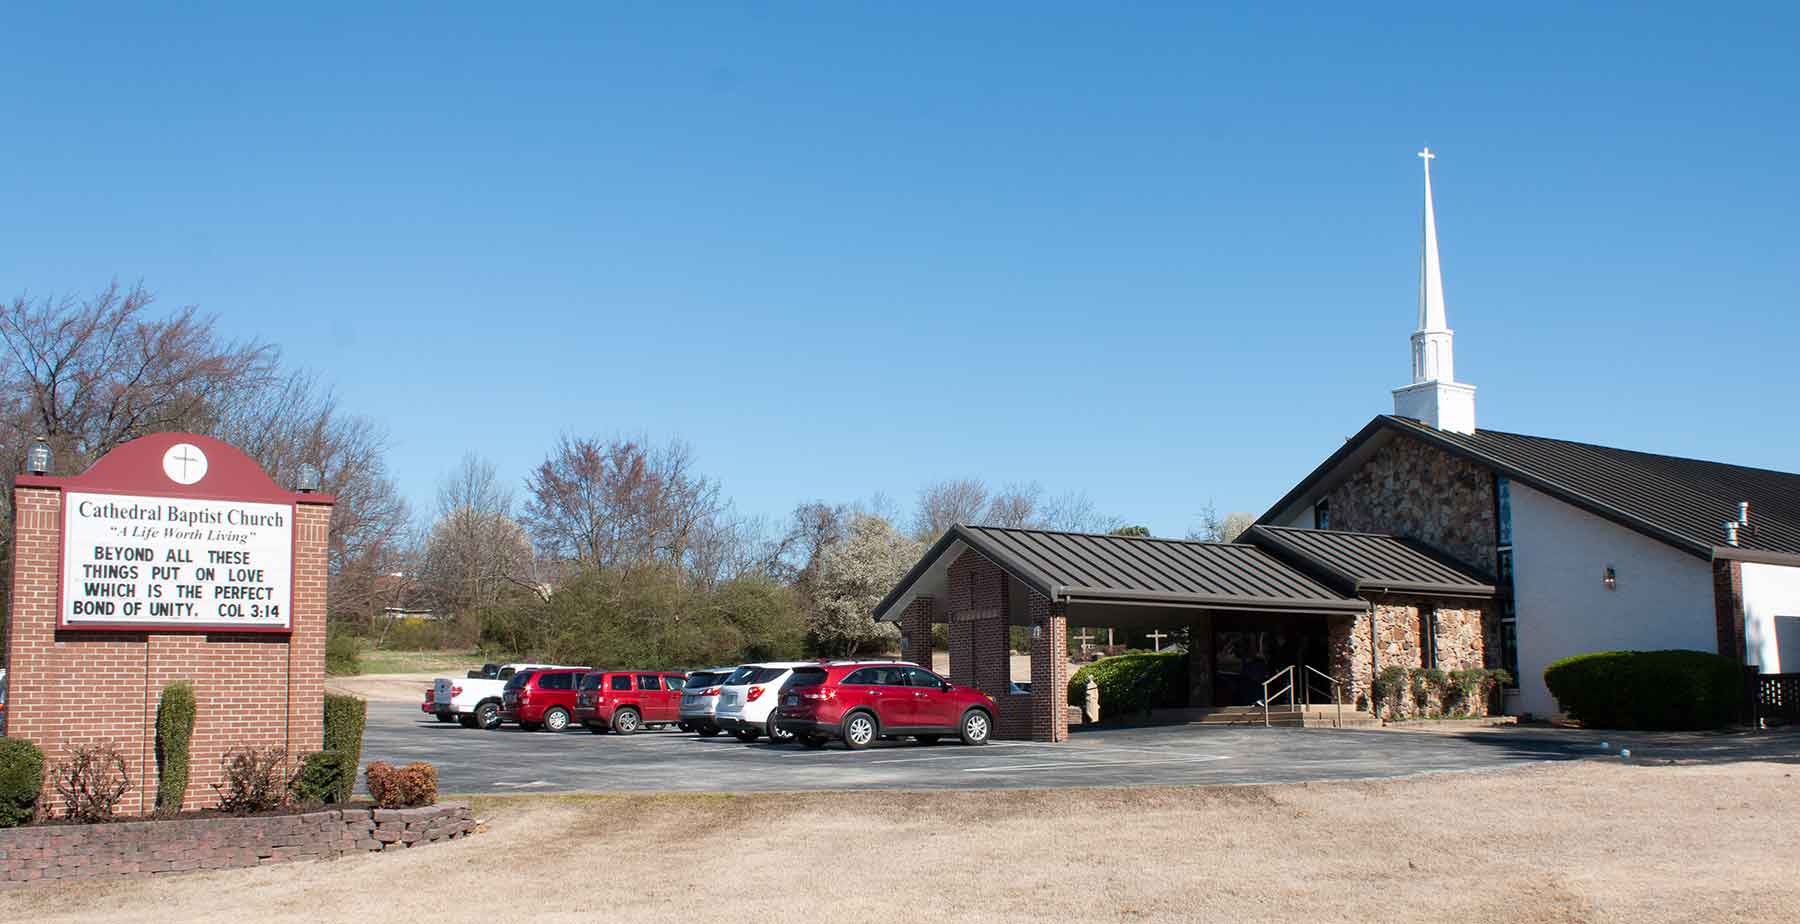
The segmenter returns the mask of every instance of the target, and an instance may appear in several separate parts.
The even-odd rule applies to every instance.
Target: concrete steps
[[[1136,725],[1155,724],[1184,724],[1233,727],[1263,727],[1265,714],[1260,706],[1232,706],[1228,707],[1195,707],[1158,709],[1147,715],[1135,715],[1117,720],[1118,724]],[[1271,706],[1268,715],[1268,724],[1272,727],[1298,728],[1337,727],[1339,713],[1335,706],[1282,706]],[[1342,728],[1379,727],[1379,721],[1370,713],[1346,707],[1341,712]]]

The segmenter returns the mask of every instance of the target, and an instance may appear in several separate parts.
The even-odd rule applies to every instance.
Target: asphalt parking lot
[[[1234,728],[1171,726],[1077,730],[1066,744],[997,741],[981,748],[947,741],[933,746],[888,741],[865,751],[851,752],[836,744],[822,751],[758,742],[746,745],[727,735],[708,739],[672,730],[642,732],[634,736],[594,735],[580,728],[562,733],[526,732],[510,726],[490,732],[436,722],[410,705],[370,702],[364,761],[429,762],[438,769],[440,790],[447,793],[733,791],[1109,787],[1273,783],[1390,778],[1435,772],[1489,770],[1606,755],[1592,735],[1499,733],[1436,734],[1355,730]]]

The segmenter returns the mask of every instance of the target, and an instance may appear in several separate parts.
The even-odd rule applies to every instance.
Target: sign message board
[[[74,492],[65,493],[60,625],[67,628],[166,629],[281,631],[291,629],[294,507],[286,504]]]

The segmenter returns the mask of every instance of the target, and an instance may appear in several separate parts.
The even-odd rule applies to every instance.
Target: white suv
[[[781,687],[797,667],[817,666],[817,661],[751,663],[738,667],[720,686],[713,718],[714,724],[747,743],[766,733],[774,743],[794,741],[794,733],[778,730],[772,721],[772,715],[779,701]]]
[[[715,710],[720,696],[721,684],[736,671],[734,667],[721,667],[688,673],[678,713],[679,725],[684,731],[692,731],[706,737],[717,736],[721,730],[714,722]]]

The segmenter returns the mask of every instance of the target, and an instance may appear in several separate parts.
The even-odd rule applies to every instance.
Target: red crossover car
[[[913,736],[923,743],[932,743],[946,736],[958,736],[965,744],[984,745],[991,735],[996,711],[994,700],[978,690],[953,686],[932,672],[908,663],[873,663],[864,661],[797,668],[783,689],[775,717],[777,728],[793,732],[803,744],[818,749],[834,738],[843,740],[849,749],[863,749],[882,737]]]
[[[604,734],[608,729],[623,734],[631,734],[644,727],[674,724],[679,720],[680,699],[686,676],[679,672],[614,671],[589,673],[582,679],[573,717],[595,734]]]
[[[500,718],[501,722],[515,722],[528,731],[544,729],[559,732],[567,728],[574,716],[580,679],[589,672],[589,668],[521,669],[507,681],[503,691]]]

